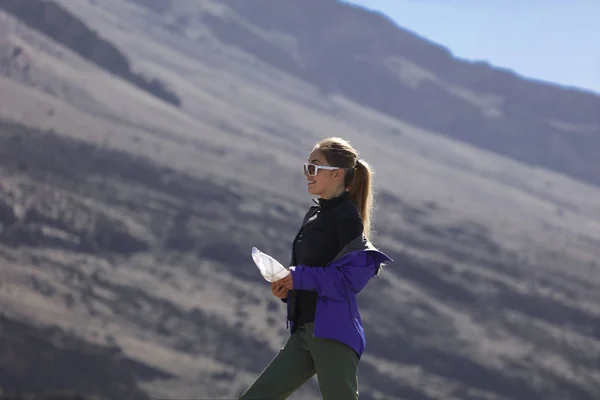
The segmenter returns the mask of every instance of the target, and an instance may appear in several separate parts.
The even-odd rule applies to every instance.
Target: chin
[[[319,195],[319,193],[311,187],[308,187],[307,190],[307,192],[313,195]]]

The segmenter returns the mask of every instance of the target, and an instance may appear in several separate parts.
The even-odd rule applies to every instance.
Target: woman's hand
[[[292,274],[290,273],[284,278],[278,281],[277,282],[278,285],[287,289],[288,290],[292,290],[293,288],[293,283]]]
[[[282,286],[280,284],[281,280],[276,282],[272,282],[271,284],[272,292],[274,296],[280,299],[284,299],[287,298],[289,290]]]
[[[289,291],[293,289],[293,283],[291,273],[289,275],[282,279],[278,281],[271,283],[272,292],[274,296],[280,299],[285,299],[287,296]]]

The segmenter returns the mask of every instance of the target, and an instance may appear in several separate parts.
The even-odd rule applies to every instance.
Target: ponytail
[[[372,172],[368,163],[362,159],[358,159],[354,168],[353,178],[349,190],[351,200],[355,203],[359,210],[364,224],[364,233],[367,239],[370,239],[371,229],[371,217],[373,205],[372,180]]]

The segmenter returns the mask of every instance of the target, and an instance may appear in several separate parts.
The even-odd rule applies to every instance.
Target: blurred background
[[[348,138],[376,171],[375,244],[395,260],[358,297],[367,335],[367,349],[360,366],[361,399],[447,400],[592,400],[600,398],[600,57],[597,2],[428,1],[244,0],[0,0],[0,398],[43,398],[129,400],[168,399],[233,399],[249,386],[287,339],[285,306],[275,298],[249,256],[253,245],[287,264],[293,239],[310,202],[301,168],[314,143],[327,136]],[[320,398],[315,378],[291,397],[298,400]]]

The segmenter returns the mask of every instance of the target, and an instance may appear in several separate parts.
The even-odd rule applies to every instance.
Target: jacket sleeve
[[[294,289],[317,291],[318,296],[337,301],[342,301],[355,296],[363,289],[371,278],[375,275],[377,267],[375,258],[368,252],[363,252],[358,254],[342,265],[338,267],[313,267],[301,266],[290,267]]]

